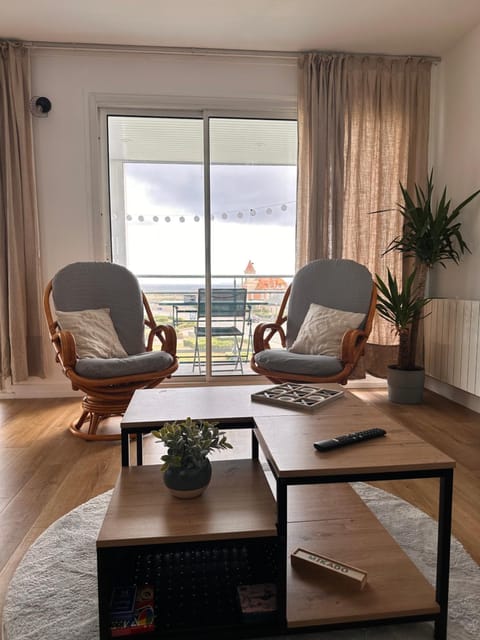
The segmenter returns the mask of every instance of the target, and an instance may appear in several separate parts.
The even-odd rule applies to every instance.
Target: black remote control
[[[315,442],[314,447],[319,451],[324,451],[360,442],[385,435],[386,431],[380,428],[371,428],[371,429],[360,431],[338,436],[334,438]]]

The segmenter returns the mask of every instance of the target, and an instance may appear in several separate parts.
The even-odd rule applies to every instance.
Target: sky
[[[295,273],[295,230],[296,166],[232,165],[213,165],[211,169],[211,198],[212,274],[242,274],[251,260],[258,274],[287,275]],[[202,166],[197,164],[126,163],[125,168],[125,206],[127,237],[127,266],[137,274],[180,275],[200,275],[204,273],[205,257],[203,174]]]

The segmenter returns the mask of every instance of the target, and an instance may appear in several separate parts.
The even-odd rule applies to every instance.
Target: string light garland
[[[278,203],[248,208],[241,210],[229,210],[217,213],[211,215],[211,220],[223,220],[221,221],[231,220],[238,221],[248,219],[248,217],[253,218],[262,213],[269,217],[276,215],[280,215],[296,205],[296,201],[289,201],[291,202]],[[124,217],[128,223],[158,223],[162,221],[169,223],[176,220],[181,223],[185,223],[190,219],[197,223],[203,219],[203,216],[196,214],[191,216],[183,214],[174,214],[161,217],[157,215],[147,215],[141,214],[137,216],[128,214]]]

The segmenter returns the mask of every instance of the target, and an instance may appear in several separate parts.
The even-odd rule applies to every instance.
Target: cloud
[[[288,166],[244,165],[212,165],[211,170],[211,198],[213,222],[219,224],[234,221],[238,224],[295,226],[296,167]],[[198,164],[162,164],[126,163],[125,170],[128,186],[129,180],[142,187],[149,204],[148,208],[150,212],[157,210],[160,216],[168,215],[172,218],[182,216],[186,218],[198,216],[202,219],[204,208],[203,183],[203,166]]]

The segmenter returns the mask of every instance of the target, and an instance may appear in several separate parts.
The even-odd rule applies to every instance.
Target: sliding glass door
[[[296,121],[284,120],[218,117],[199,114],[193,117],[108,116],[108,155],[112,260],[125,265],[137,275],[148,296],[157,320],[174,324],[178,334],[179,375],[195,376],[242,375],[252,374],[248,362],[252,352],[252,337],[255,324],[272,318],[295,268]]]

